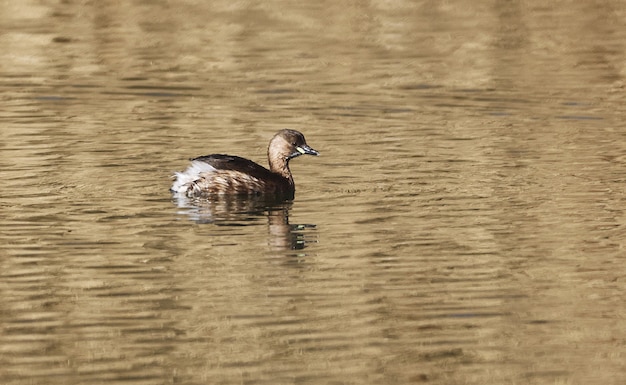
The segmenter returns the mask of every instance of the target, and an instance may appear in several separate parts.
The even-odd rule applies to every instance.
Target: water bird
[[[304,135],[298,131],[290,129],[284,129],[277,132],[269,142],[268,151],[269,169],[243,157],[221,154],[213,154],[193,158],[189,167],[184,172],[176,172],[171,190],[175,195],[190,198],[225,196],[235,195],[246,196],[264,196],[288,200],[293,199],[295,194],[295,186],[292,174],[289,168],[289,160],[302,155],[310,155],[319,156],[319,152],[307,145]]]

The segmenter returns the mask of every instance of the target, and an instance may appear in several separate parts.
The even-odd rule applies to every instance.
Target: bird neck
[[[268,158],[271,172],[278,174],[285,178],[289,180],[290,184],[293,184],[293,178],[291,172],[289,168],[289,160],[282,156],[276,155],[272,156],[272,154],[268,154]]]

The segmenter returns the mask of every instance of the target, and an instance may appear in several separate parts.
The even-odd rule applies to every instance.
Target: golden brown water
[[[626,381],[625,228],[626,139],[625,110],[626,9],[622,2],[458,1],[436,2],[233,2],[67,2],[25,1],[0,4],[0,208],[0,384],[48,384],[622,384]],[[266,144],[278,128],[298,128],[322,155],[292,161],[297,190],[295,202],[268,206],[261,202],[220,201],[198,205],[171,200],[169,175],[187,166],[187,158],[217,152],[246,156],[265,165]]]

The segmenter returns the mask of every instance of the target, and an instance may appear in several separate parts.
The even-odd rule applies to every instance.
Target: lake
[[[228,1],[28,1],[0,4],[0,178],[0,384],[78,384],[623,384],[626,380],[626,257],[626,158],[625,89],[626,9],[622,2],[460,1],[325,1],[305,3]],[[218,152],[242,156],[266,166],[267,141],[281,128],[299,129],[321,156],[295,158],[291,163],[297,189],[294,201],[273,203],[236,199],[188,201],[174,199],[169,191],[172,174],[187,167],[189,158]]]

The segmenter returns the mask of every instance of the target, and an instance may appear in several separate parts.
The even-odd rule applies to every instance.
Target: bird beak
[[[303,155],[307,154],[308,155],[320,156],[319,152],[313,149],[307,145],[305,144],[306,145],[297,146],[296,149],[298,152],[298,154],[295,154],[296,156]]]

